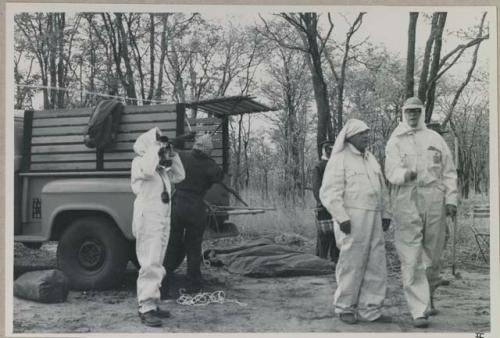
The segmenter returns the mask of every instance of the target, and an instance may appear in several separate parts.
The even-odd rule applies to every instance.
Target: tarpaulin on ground
[[[209,261],[212,266],[224,266],[230,272],[240,274],[251,277],[281,277],[311,275],[321,275],[334,273],[335,266],[333,262],[322,259],[314,255],[301,252],[287,246],[276,244],[272,239],[266,238],[245,242],[240,245],[232,247],[219,249],[209,249],[204,252],[204,258]]]

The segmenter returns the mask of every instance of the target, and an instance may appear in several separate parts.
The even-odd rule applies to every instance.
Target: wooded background
[[[233,17],[218,21],[210,20],[200,13],[22,13],[15,15],[14,73],[16,86],[15,109],[31,108],[38,95],[42,97],[44,109],[93,106],[106,95],[123,97],[127,105],[142,105],[191,101],[227,95],[252,95],[278,110],[270,113],[234,117],[231,122],[231,181],[236,190],[256,191],[264,200],[276,198],[294,205],[305,203],[311,172],[320,155],[318,144],[327,139],[334,140],[346,119],[352,117],[364,119],[371,128],[371,149],[383,165],[385,144],[401,117],[402,105],[406,97],[419,96],[426,105],[426,121],[442,133],[453,152],[457,141],[459,184],[464,199],[472,193],[486,193],[489,185],[489,75],[487,66],[478,62],[478,55],[484,52],[481,47],[489,39],[487,13],[482,14],[475,24],[456,30],[448,30],[446,23],[450,12],[408,13],[407,39],[401,42],[402,57],[390,51],[381,43],[358,35],[370,13],[266,13],[256,16],[253,23],[242,23]],[[428,36],[416,35],[419,26],[428,27]],[[416,49],[416,41],[426,41],[424,50]],[[190,111],[194,118],[199,112]]]

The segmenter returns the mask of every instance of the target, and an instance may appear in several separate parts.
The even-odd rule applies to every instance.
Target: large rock
[[[25,273],[15,280],[14,285],[14,294],[16,297],[45,303],[55,303],[64,302],[67,298],[69,287],[69,281],[62,271],[55,270],[50,270],[34,271]]]

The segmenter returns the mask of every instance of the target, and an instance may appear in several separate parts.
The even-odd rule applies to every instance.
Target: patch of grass
[[[316,228],[313,209],[315,204],[312,194],[308,191],[303,201],[298,197],[295,203],[286,201],[276,193],[271,193],[269,198],[263,198],[260,192],[252,190],[246,190],[241,193],[243,199],[252,207],[273,207],[277,209],[268,211],[263,214],[231,216],[231,221],[237,225],[241,234],[245,237],[254,237],[257,235],[266,235],[290,233],[298,234],[309,239],[316,239]]]

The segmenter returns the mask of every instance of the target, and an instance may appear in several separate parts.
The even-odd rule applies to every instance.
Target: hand
[[[346,234],[346,235],[351,233],[351,224],[350,219],[339,224],[340,230]]]
[[[452,218],[456,217],[457,212],[457,208],[456,205],[448,204],[446,206],[446,214],[447,216],[451,216]]]
[[[382,221],[382,228],[384,232],[387,231],[390,226],[391,222],[391,219],[385,218],[383,218]]]
[[[407,170],[404,175],[404,180],[405,182],[409,182],[417,178],[417,171]]]

